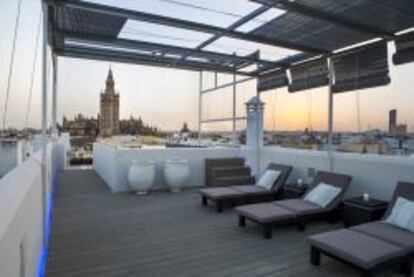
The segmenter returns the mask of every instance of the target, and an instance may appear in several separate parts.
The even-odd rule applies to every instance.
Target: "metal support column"
[[[334,73],[333,63],[331,58],[328,58],[329,81],[329,86],[328,107],[328,151],[329,167],[329,171],[333,171],[333,159],[332,155],[333,149],[333,132],[334,102],[334,98],[332,90]]]
[[[236,104],[237,92],[236,79],[236,75],[234,72],[233,77],[233,99],[232,121],[232,136],[233,144],[235,145],[239,144],[237,143],[236,124]]]
[[[58,72],[58,57],[54,54],[52,55],[53,73],[53,85],[52,104],[52,133],[57,136],[58,131],[57,124],[57,92]]]
[[[202,100],[203,94],[202,96],[203,84],[203,73],[204,72],[200,71],[199,76],[199,102],[198,119],[198,139],[199,143],[201,143],[201,139],[202,117]]]
[[[47,173],[47,112],[47,56],[48,30],[48,7],[46,2],[42,2],[43,18],[43,33],[42,56],[42,88],[41,115],[42,121],[41,125],[42,129],[42,160],[41,165],[42,187],[42,191],[41,196],[42,200],[43,240],[44,245],[47,241],[47,201],[47,184],[48,180]]]

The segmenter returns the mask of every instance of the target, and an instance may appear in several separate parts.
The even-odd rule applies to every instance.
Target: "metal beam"
[[[60,56],[88,59],[95,60],[120,62],[124,63],[145,65],[152,66],[167,67],[189,70],[200,70],[217,71],[223,73],[235,73],[240,75],[251,76],[251,74],[244,72],[236,71],[231,67],[219,66],[194,62],[184,61],[174,65],[175,59],[165,58],[159,60],[151,56],[129,52],[125,52],[112,50],[78,46],[70,46],[55,51],[56,54]]]
[[[201,32],[222,35],[238,39],[275,46],[291,49],[299,51],[320,54],[328,52],[328,50],[320,48],[307,46],[299,44],[289,41],[285,41],[277,39],[273,39],[248,33],[245,33],[237,31],[196,22],[169,17],[148,13],[115,7],[87,2],[72,0],[55,1],[49,0],[55,5],[60,5],[72,8],[77,9],[104,14],[121,17],[144,22],[163,25]]]
[[[339,26],[345,27],[354,31],[371,35],[376,37],[391,38],[395,35],[386,31],[366,24],[362,22],[358,22],[348,19],[329,13],[323,11],[297,2],[298,1],[280,0],[273,0],[271,5],[277,8],[291,12],[300,14],[325,21],[333,24]]]
[[[105,37],[94,35],[82,35],[82,34],[63,32],[66,41],[68,39],[94,45],[100,45],[115,48],[119,47],[124,48],[128,48],[134,50],[142,50],[144,49],[150,51],[167,52],[179,55],[184,55],[190,51],[193,51],[193,53],[196,58],[200,58],[200,57],[219,60],[220,59],[232,62],[245,63],[248,65],[257,63],[275,67],[280,66],[286,66],[286,64],[253,58],[248,56],[242,56],[230,55],[216,52],[201,50],[193,50],[190,48],[175,46],[149,42],[126,39],[109,39]]]
[[[239,27],[253,19],[262,14],[270,9],[271,8],[266,6],[262,6],[245,16],[238,20],[232,24],[227,28],[226,27],[227,32],[226,33],[230,31],[233,31]],[[225,33],[221,34],[217,34],[198,45],[196,48],[182,58],[184,59],[188,56],[193,54],[195,50],[200,50],[215,42],[217,40],[221,38],[226,34]]]
[[[226,29],[225,33],[215,35],[209,39],[205,41],[196,47],[196,49],[202,49],[220,38],[228,33],[233,31],[239,27],[250,21],[258,16],[262,14],[270,9],[270,7],[262,6],[245,16],[238,20],[232,24],[227,28]]]
[[[203,94],[206,93],[219,90],[220,89],[226,88],[232,86],[233,86],[233,81],[231,82],[220,85],[217,86],[212,88],[206,89],[201,91]],[[246,77],[246,78],[238,80],[235,81],[236,85],[242,83],[253,80],[257,77]]]
[[[344,55],[345,54],[354,52],[364,48],[370,47],[378,43],[381,43],[385,41],[390,41],[394,40],[400,36],[396,36],[395,38],[390,40],[378,38],[368,43],[361,45],[356,44],[344,49],[328,54],[321,56],[327,58]],[[286,63],[290,65],[284,68],[288,68],[295,64],[297,64],[319,58],[317,55],[314,55],[301,53],[291,57],[284,58],[280,60],[274,61],[280,63]],[[272,68],[272,67],[265,66],[257,70],[250,72],[252,75],[259,76],[268,72],[279,69],[279,67]]]
[[[282,66],[283,68],[287,68],[291,66],[292,64],[307,60],[318,56],[320,55],[315,55],[304,53],[300,53],[295,55],[286,57],[276,61],[274,62],[282,64],[287,64],[287,66]],[[261,75],[274,70],[280,68],[280,66],[275,67],[269,66],[265,66],[261,67],[251,72],[255,75]],[[326,56],[330,56],[328,55],[323,55]]]
[[[248,118],[246,117],[237,117],[233,119],[233,117],[229,117],[231,118],[224,118],[210,119],[202,120],[201,123],[208,123],[225,122],[232,122],[234,120],[238,121],[242,120],[246,120]]]

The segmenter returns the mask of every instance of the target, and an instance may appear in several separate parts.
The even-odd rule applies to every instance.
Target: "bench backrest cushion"
[[[402,197],[398,197],[389,216],[385,219],[385,222],[390,224],[412,232],[414,232],[414,202]]]
[[[331,210],[335,208],[340,204],[341,204],[346,193],[350,186],[352,179],[352,177],[348,175],[338,173],[323,171],[318,171],[307,193],[305,194],[303,199],[313,190],[311,189],[322,183],[324,183],[338,188],[342,191],[326,206],[326,209]]]
[[[384,215],[384,219],[388,218],[391,213],[398,198],[401,197],[411,201],[414,201],[414,183],[410,182],[407,182],[402,181],[398,182],[393,195],[390,201],[389,207]]]
[[[277,170],[267,169],[262,175],[259,179],[256,184],[256,186],[269,190],[269,191],[272,190],[274,183],[277,181],[281,174],[281,172]]]
[[[321,183],[315,187],[305,196],[304,200],[318,205],[324,208],[325,208],[338,196],[341,191],[341,189],[324,183]]]
[[[271,189],[271,190],[275,192],[280,190],[283,187],[287,180],[293,168],[292,166],[283,164],[270,163],[267,168],[270,170],[280,171],[280,176],[276,179]]]

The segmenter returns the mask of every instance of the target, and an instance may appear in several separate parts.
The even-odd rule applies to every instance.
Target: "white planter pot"
[[[168,159],[165,164],[164,173],[164,177],[172,192],[179,192],[181,189],[187,182],[189,178],[190,172],[189,168],[188,161],[184,159]]]
[[[143,195],[147,194],[149,189],[153,184],[155,176],[155,163],[152,161],[133,161],[129,168],[127,177],[129,185],[136,191],[138,195]]]

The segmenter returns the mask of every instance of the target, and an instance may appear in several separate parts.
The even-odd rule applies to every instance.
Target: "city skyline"
[[[196,129],[198,111],[198,72],[84,60],[59,58],[59,107],[58,117],[60,123],[64,115],[71,117],[80,113],[86,116],[95,116],[99,111],[99,96],[102,91],[108,68],[112,67],[117,83],[117,90],[121,91],[120,118],[141,115],[150,125],[155,125],[164,130],[178,130],[184,121],[188,122],[190,129]],[[316,130],[327,130],[327,86],[309,91],[291,94],[285,89],[278,89],[276,98],[273,91],[263,93],[262,98],[266,103],[265,127],[269,130],[302,130],[310,125]],[[409,107],[414,100],[410,87],[410,73],[414,68],[412,64],[396,67],[390,63],[391,85],[383,87],[359,91],[360,97],[360,121],[361,130],[380,128],[386,130],[388,126],[388,111],[396,108],[399,112],[399,122],[407,124],[409,133],[414,131],[414,111]],[[17,41],[16,56],[10,93],[9,110],[7,117],[8,127],[24,128],[29,90],[30,76],[40,10],[39,1],[23,1],[20,25]],[[356,101],[358,91],[335,95],[335,131],[356,131],[358,127]],[[0,45],[0,57],[3,65],[0,69],[0,111],[2,115],[6,89],[7,77],[13,32],[13,28],[7,28],[0,35],[1,39],[7,43]],[[30,116],[30,127],[40,127],[40,64],[38,60]],[[8,0],[0,2],[0,12],[4,26],[14,26],[15,15],[18,1]],[[153,12],[165,13],[168,5],[155,5],[153,1],[143,1],[138,4],[131,1],[122,1],[123,5],[130,8],[138,7]],[[230,101],[224,100],[229,95],[225,92],[209,105],[211,110],[219,106],[220,113],[229,112]],[[237,13],[246,13],[254,4],[241,4]],[[263,53],[284,54],[287,50],[264,49]],[[251,94],[254,90],[254,85],[250,85],[246,90],[240,89],[239,94]],[[244,98],[240,96],[238,110],[242,113]],[[226,10],[227,4],[215,0],[222,10]],[[219,17],[229,25],[234,18]],[[392,55],[394,46],[390,44],[388,55]],[[205,38],[195,36],[190,38],[196,40]],[[205,125],[205,131],[215,127]],[[111,4],[111,0],[103,3]],[[188,40],[180,43],[190,43]],[[216,20],[215,15],[210,18]]]

